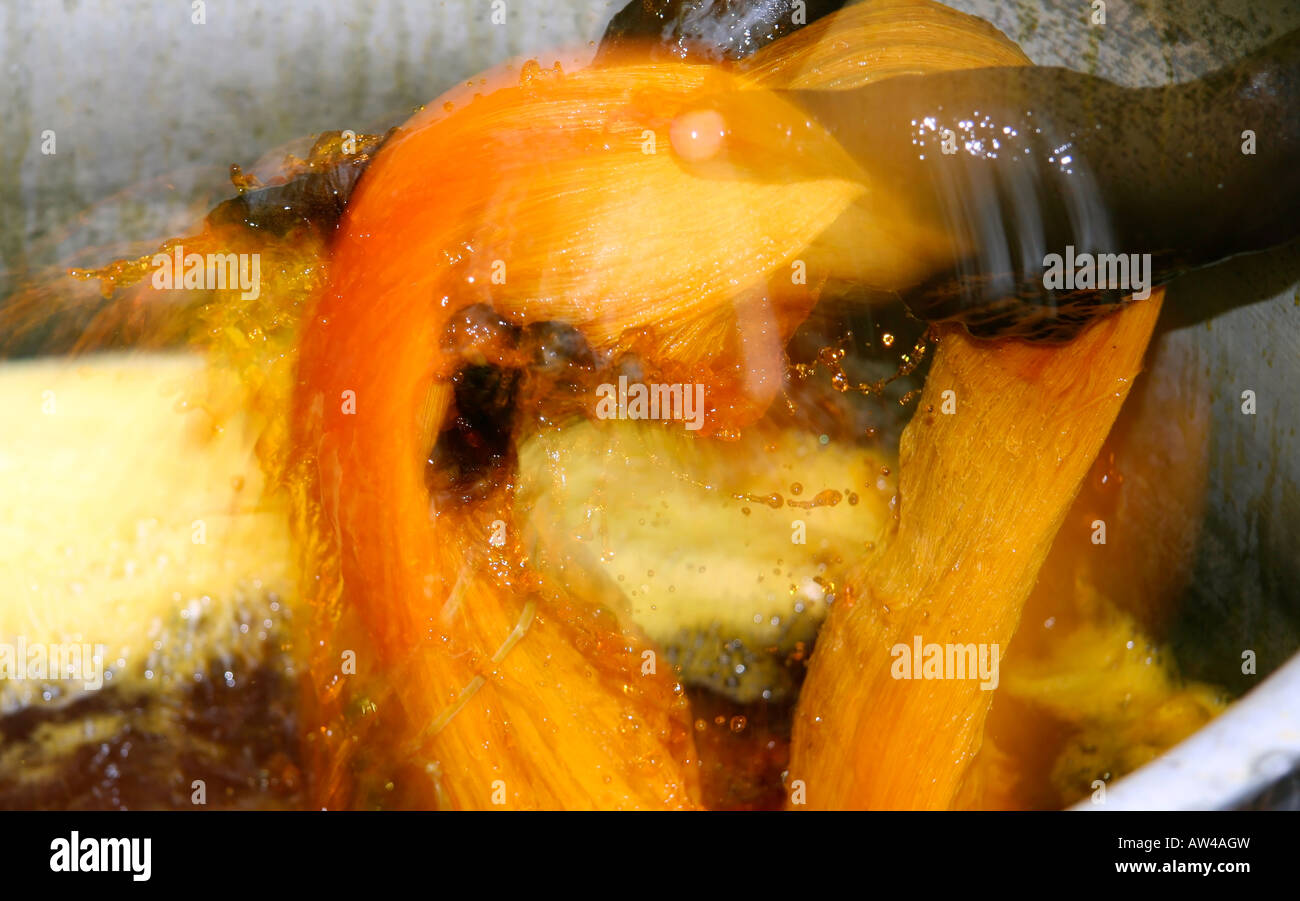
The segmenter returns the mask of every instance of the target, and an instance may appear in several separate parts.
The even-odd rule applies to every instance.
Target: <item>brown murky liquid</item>
[[[0,718],[0,809],[297,809],[305,802],[298,750],[296,686],[276,667],[261,667],[231,688],[223,680],[219,663],[185,692],[133,696],[117,688],[107,688],[61,708],[32,706]],[[202,782],[202,797],[197,792],[196,782]]]
[[[708,691],[688,689],[694,719],[694,733],[696,748],[701,760],[701,780],[705,805],[711,810],[775,810],[783,808],[785,797],[782,776],[788,764],[793,705],[765,703],[739,704]]]

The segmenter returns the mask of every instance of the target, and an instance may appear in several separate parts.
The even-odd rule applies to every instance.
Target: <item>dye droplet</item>
[[[726,131],[726,124],[721,114],[714,110],[694,110],[680,113],[670,125],[670,139],[673,149],[682,159],[692,162],[706,161],[716,156],[722,147]]]
[[[520,84],[527,87],[543,74],[539,62],[535,59],[528,59],[522,66],[520,72]]]

